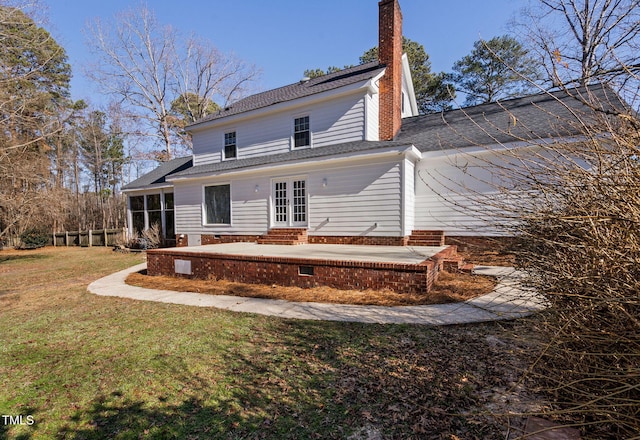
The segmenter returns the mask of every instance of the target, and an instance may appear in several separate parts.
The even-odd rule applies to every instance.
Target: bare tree
[[[519,33],[523,34],[521,40],[529,42],[542,60],[548,77],[554,85],[584,85],[596,82],[613,82],[620,86],[625,85],[640,68],[640,53],[638,49],[640,30],[640,0],[532,0],[525,10],[516,28]]]
[[[211,46],[193,38],[184,41],[178,32],[170,26],[162,26],[146,6],[141,6],[119,14],[113,23],[104,24],[97,18],[90,27],[88,43],[98,57],[97,61],[87,72],[90,77],[96,80],[105,93],[118,97],[128,108],[132,116],[140,122],[141,130],[139,134],[155,138],[162,148],[159,158],[169,159],[174,156],[176,146],[181,140],[176,135],[175,115],[171,115],[171,103],[182,94],[191,93],[200,98],[200,102],[213,101],[219,99],[226,103],[241,91],[243,85],[254,77],[255,71],[229,56],[225,56]],[[194,117],[202,115],[206,105],[194,110]]]
[[[57,116],[68,105],[69,83],[71,71],[64,49],[29,15],[33,5],[28,3],[2,1],[0,5],[0,39],[2,50],[0,54],[0,237],[10,232],[19,233],[46,218],[52,204],[48,203],[51,188],[49,152],[51,148],[49,141],[53,135],[61,131],[62,127]]]

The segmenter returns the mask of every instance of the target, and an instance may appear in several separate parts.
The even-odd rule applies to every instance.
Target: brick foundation
[[[308,235],[308,244],[337,244],[360,245],[392,246],[403,246],[407,245],[408,237],[378,236],[328,236]]]
[[[151,250],[147,252],[147,271],[149,275],[180,276],[175,274],[175,260],[190,260],[191,275],[181,275],[193,278],[208,279],[213,278],[245,283],[305,287],[327,286],[335,288],[360,290],[373,289],[377,290],[388,289],[400,293],[421,293],[428,292],[437,278],[445,260],[455,257],[457,247],[451,246],[419,264],[412,264],[306,259],[295,258],[216,254],[200,252],[196,253],[165,249]]]
[[[186,234],[180,234],[176,235],[176,246],[179,247],[187,247],[188,245],[188,235]]]
[[[255,242],[261,237],[258,235],[234,235],[224,234],[218,235],[202,234],[201,237],[201,245],[218,244],[228,243],[251,242]]]
[[[474,250],[498,250],[508,248],[513,241],[513,237],[502,236],[498,237],[480,236],[446,236],[444,240],[446,245],[456,245],[461,251]]]

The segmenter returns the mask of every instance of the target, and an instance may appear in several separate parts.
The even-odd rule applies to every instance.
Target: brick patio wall
[[[338,244],[361,245],[399,246],[406,246],[409,237],[379,236],[328,236],[308,235],[308,244]]]
[[[460,251],[473,250],[493,250],[507,248],[513,243],[513,237],[503,236],[489,237],[491,236],[445,236],[445,245],[456,245]]]
[[[456,246],[451,246],[420,264],[383,263],[334,260],[336,261],[275,257],[247,256],[184,252],[177,250],[150,250],[147,254],[147,271],[149,275],[185,276],[190,278],[209,279],[223,279],[241,283],[293,286],[307,288],[325,286],[341,289],[365,290],[370,289],[380,290],[387,289],[400,293],[424,293],[430,290],[445,260],[456,255]],[[191,275],[180,275],[175,273],[175,260],[185,260],[191,263]]]

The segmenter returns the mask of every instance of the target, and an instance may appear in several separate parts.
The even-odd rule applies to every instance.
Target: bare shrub
[[[145,249],[151,249],[158,248],[162,242],[161,233],[161,229],[158,223],[153,223],[149,228],[144,230],[141,234],[141,238],[145,243]]]
[[[420,174],[421,179],[449,210],[451,218],[474,218],[470,226],[475,231],[495,231],[513,239],[504,241],[515,256],[515,265],[527,275],[526,282],[547,298],[551,308],[538,316],[541,340],[549,341],[532,354],[531,376],[555,402],[554,415],[581,426],[583,438],[631,438],[640,431],[640,119],[609,87],[598,85],[550,93],[514,102],[495,103],[490,107],[461,109],[442,119],[455,121],[449,129],[465,128],[460,134],[473,148],[461,149]]]
[[[540,317],[540,329],[548,342],[535,357],[530,373],[556,402],[555,414],[582,426],[584,438],[632,438],[640,431],[640,147],[640,119],[611,94],[609,102],[602,102],[603,94],[593,97],[586,88],[574,95],[581,103],[580,110],[573,106],[558,119],[556,142],[552,143],[539,138],[527,140],[528,147],[508,149],[481,164],[492,173],[492,191],[478,192],[463,188],[458,189],[478,208],[477,215],[484,213],[487,221],[498,222],[501,230],[515,237],[512,249],[516,256],[517,266],[528,274],[527,282],[547,297],[552,307]]]

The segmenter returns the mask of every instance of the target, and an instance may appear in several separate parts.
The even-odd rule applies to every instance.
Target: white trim
[[[414,87],[407,55],[405,52],[402,56],[402,74],[403,82],[406,88],[409,93],[409,101],[413,114],[413,116],[417,116],[419,114],[417,104]]]
[[[203,183],[201,186],[202,189],[201,194],[201,226],[206,227],[233,227],[233,198],[232,181],[223,181],[225,182],[209,183]],[[229,185],[229,223],[206,223],[207,218],[206,211],[205,187],[221,186],[224,186]],[[174,201],[175,204],[175,198]]]
[[[165,184],[167,185],[161,185],[150,187],[135,188],[127,189],[122,189],[119,191],[123,193],[138,192],[153,192],[157,190],[161,190],[169,188],[173,188],[173,185],[169,184]]]
[[[214,172],[203,173],[202,175],[197,175],[185,177],[175,177],[168,180],[176,183],[209,179],[216,177],[225,176],[234,177],[244,174],[251,174],[258,173],[265,170],[273,170],[290,168],[313,165],[319,168],[327,168],[341,162],[376,159],[392,156],[415,155],[421,152],[411,144],[378,149],[374,153],[369,150],[348,153],[344,153],[334,156],[327,156],[315,158],[302,159],[285,163],[273,163],[255,166],[248,169],[244,168]],[[422,154],[417,157],[423,157]]]
[[[297,228],[295,227],[306,228],[309,224],[310,202],[309,194],[308,177],[307,173],[302,175],[295,175],[272,177],[270,179],[270,191],[268,203],[269,219],[269,228]],[[305,181],[305,223],[297,223],[293,222],[293,181]],[[277,223],[275,217],[275,183],[285,182],[287,185],[287,219],[286,224]]]
[[[238,144],[238,134],[237,130],[234,126],[233,128],[222,130],[222,142],[221,157],[221,161],[228,161],[237,160],[239,151]],[[227,158],[225,153],[226,151],[226,135],[234,132],[235,140],[235,153],[236,153],[235,157]]]
[[[290,147],[290,151],[295,151],[309,148],[313,148],[313,137],[312,122],[314,118],[311,117],[311,112],[300,112],[302,113],[292,114],[291,118],[291,122]],[[308,129],[309,133],[309,145],[295,147],[295,120],[298,119],[303,118],[307,116],[309,127]]]
[[[527,148],[543,148],[553,144],[564,143],[576,143],[584,140],[584,137],[574,137],[544,138],[537,139],[530,141],[523,141],[504,143],[489,144],[481,146],[473,146],[433,151],[426,151],[421,153],[423,158],[434,158],[462,154],[471,154],[494,153],[503,151]]]

